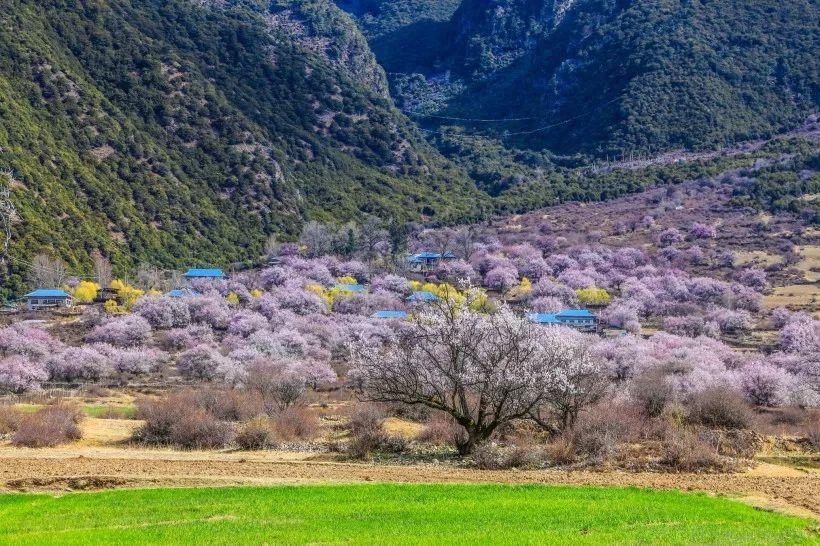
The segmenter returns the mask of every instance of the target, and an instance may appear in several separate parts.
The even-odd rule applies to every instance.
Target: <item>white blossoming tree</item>
[[[469,454],[502,424],[521,419],[529,419],[548,403],[548,399],[571,367],[571,360],[579,354],[576,345],[585,341],[564,329],[542,328],[502,307],[498,312],[488,315],[469,310],[469,301],[444,298],[421,313],[413,321],[398,329],[393,339],[376,344],[359,342],[354,348],[354,375],[363,398],[369,401],[396,402],[425,406],[448,413],[466,430],[465,439],[457,446],[461,454]]]

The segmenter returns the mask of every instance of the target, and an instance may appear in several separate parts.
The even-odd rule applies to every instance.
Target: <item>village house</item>
[[[62,289],[37,289],[23,296],[27,309],[31,311],[44,309],[59,308],[66,308],[71,307],[73,303],[73,299],[71,295]]]
[[[428,270],[438,265],[442,261],[452,260],[456,258],[456,256],[450,252],[439,253],[431,252],[421,252],[408,256],[407,259],[408,265],[415,270]]]
[[[166,293],[166,296],[173,298],[179,298],[199,296],[199,293],[189,288],[175,288]]]
[[[406,311],[396,310],[380,310],[375,312],[372,316],[372,318],[385,319],[405,319],[408,315]]]
[[[411,302],[432,302],[438,300],[438,296],[428,291],[417,291],[412,294],[406,298],[406,301]]]
[[[214,280],[219,279],[223,279],[225,276],[224,272],[220,269],[214,268],[191,268],[184,274],[184,278],[188,280],[201,279],[209,279]]]
[[[598,322],[597,317],[587,309],[569,309],[562,310],[557,313],[533,313],[528,315],[528,318],[535,323],[543,325],[558,325],[571,327],[581,331],[597,331]]]
[[[343,292],[354,293],[366,293],[366,288],[364,285],[358,284],[341,283],[334,285],[336,289]]]

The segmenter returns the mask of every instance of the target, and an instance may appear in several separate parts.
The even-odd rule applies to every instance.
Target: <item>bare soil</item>
[[[707,492],[745,499],[759,506],[820,518],[820,472],[764,463],[749,471],[733,474],[709,474],[596,471],[521,470],[485,471],[455,467],[446,464],[392,465],[344,462],[329,454],[274,452],[210,452],[139,449],[123,447],[100,447],[77,446],[37,450],[0,447],[0,489],[10,491],[60,491],[133,487],[176,486],[180,487],[369,482],[431,483],[435,482],[545,484],[625,486]]]

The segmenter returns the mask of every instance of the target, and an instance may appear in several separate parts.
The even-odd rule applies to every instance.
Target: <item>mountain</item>
[[[422,12],[404,24],[391,11],[379,8],[352,14],[362,23],[380,62],[390,74],[393,93],[398,105],[427,129],[445,132],[456,126],[469,135],[500,139],[505,147],[602,157],[638,152],[651,153],[678,148],[697,149],[718,147],[742,140],[762,138],[797,126],[819,108],[820,96],[818,65],[820,7],[815,0],[758,0],[752,3],[738,0],[463,0],[447,21],[427,21]],[[390,27],[390,41],[406,32],[418,47],[384,50],[385,36],[372,29]],[[410,7],[420,0],[398,0],[384,3]],[[427,35],[419,36],[419,28],[427,28]],[[449,2],[433,3],[450,8]]]
[[[121,272],[143,260],[169,267],[203,264],[224,264],[259,256],[266,237],[273,232],[295,235],[305,218],[345,220],[371,214],[403,220],[465,218],[487,206],[487,199],[472,182],[425,141],[415,126],[392,105],[384,73],[353,21],[330,2],[277,0],[5,0],[0,19],[0,169],[6,172],[16,210],[5,286],[21,287],[32,255],[44,250],[64,258],[74,272],[88,271],[92,252],[103,252]]]
[[[7,182],[14,208],[9,255],[0,257],[0,282],[7,292],[20,292],[33,255],[44,251],[64,259],[74,273],[89,272],[93,254],[104,254],[122,274],[144,261],[160,266],[224,265],[258,258],[270,233],[294,239],[306,219],[341,222],[371,215],[398,221],[467,222],[494,212],[519,212],[564,201],[607,199],[646,187],[748,166],[756,158],[733,155],[686,165],[665,164],[645,170],[598,168],[588,163],[612,155],[717,147],[739,140],[768,136],[797,126],[818,106],[818,4],[813,0],[743,2],[727,0],[336,0],[209,0],[4,0],[0,20],[0,182]],[[772,178],[748,199],[782,201]],[[797,177],[786,194],[796,209],[806,185]],[[803,145],[790,141],[770,153],[791,155]]]

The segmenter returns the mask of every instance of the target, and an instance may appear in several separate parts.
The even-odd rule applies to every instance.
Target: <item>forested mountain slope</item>
[[[31,255],[44,249],[64,258],[75,271],[88,270],[90,253],[100,251],[123,269],[144,259],[165,267],[228,262],[259,256],[266,236],[272,232],[297,233],[305,216],[342,220],[370,213],[401,219],[468,217],[487,203],[466,176],[453,167],[422,139],[414,126],[391,105],[384,74],[352,20],[328,1],[58,0],[5,0],[0,18],[0,168],[7,170],[16,209],[7,286],[20,286]]]
[[[474,134],[501,138],[508,147],[528,147],[563,154],[581,153],[602,157],[634,152],[650,153],[677,148],[697,149],[766,136],[800,125],[820,104],[817,52],[820,48],[820,9],[814,0],[759,0],[752,2],[733,0],[463,0],[448,22],[430,25],[427,37],[416,36],[419,24],[412,21],[391,34],[412,33],[419,47],[385,51],[380,33],[370,37],[379,59],[391,75],[394,94],[399,105],[429,129],[456,125]],[[372,10],[358,17],[366,30],[397,24],[394,10]],[[475,119],[516,119],[506,122],[476,122],[437,118],[430,115]],[[416,0],[394,0],[400,6],[415,4]],[[378,24],[369,19],[382,17]]]

